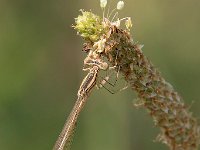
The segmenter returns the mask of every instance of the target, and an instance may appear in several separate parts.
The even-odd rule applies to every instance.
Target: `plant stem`
[[[106,17],[102,20],[99,16],[95,15],[91,12],[83,12],[82,10],[82,15],[78,16],[75,21],[76,25],[73,27],[77,30],[78,34],[84,38],[86,42],[83,49],[86,52],[88,52],[95,56],[98,55],[99,59],[105,60],[104,59],[105,56],[113,67],[114,65],[117,72],[120,67],[120,72],[124,77],[124,78],[133,90],[136,91],[139,98],[140,99],[139,104],[144,106],[148,110],[154,121],[156,125],[161,128],[161,133],[158,139],[164,143],[168,145],[171,150],[197,150],[200,142],[200,129],[196,119],[192,115],[189,111],[182,99],[169,83],[162,77],[160,73],[145,56],[141,50],[142,46],[136,43],[134,43],[129,31],[125,30],[119,28],[121,22],[119,19],[115,22],[109,21]],[[125,20],[125,24],[128,30],[129,30],[132,25],[130,18]]]
[[[181,98],[178,94],[169,83],[164,80],[160,73],[144,55],[141,49],[142,47],[141,45],[134,43],[128,31],[120,29],[113,25],[114,26],[110,25],[110,35],[106,39],[105,50],[103,54],[113,66],[117,65],[120,66],[120,71],[124,78],[128,83],[133,90],[137,92],[141,104],[148,110],[154,121],[156,125],[161,128],[161,133],[159,137],[161,141],[169,146],[171,150],[197,150],[200,140],[200,129],[196,119],[191,114]]]

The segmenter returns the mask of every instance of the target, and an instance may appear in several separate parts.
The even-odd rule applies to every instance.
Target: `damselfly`
[[[102,62],[100,59],[97,59],[93,61],[89,59],[87,66],[88,64],[90,67],[85,69],[89,70],[88,74],[86,76],[83,80],[79,89],[78,94],[77,93],[78,98],[68,118],[60,135],[56,142],[55,146],[54,146],[53,150],[61,150],[68,149],[68,148],[70,145],[73,135],[75,127],[76,127],[77,119],[86,101],[89,94],[93,88],[96,84],[98,73],[100,69],[107,69],[107,64]]]

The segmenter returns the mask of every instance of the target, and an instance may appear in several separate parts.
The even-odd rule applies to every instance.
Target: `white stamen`
[[[100,0],[100,6],[101,8],[105,8],[107,4],[107,0]]]
[[[124,5],[124,1],[119,1],[117,4],[117,9],[119,10],[123,9]]]

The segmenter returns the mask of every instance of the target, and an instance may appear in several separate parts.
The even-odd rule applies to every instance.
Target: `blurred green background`
[[[79,0],[75,1],[63,0],[51,0],[47,1],[43,0],[1,0],[0,3],[0,150],[51,150],[75,101],[78,88],[85,74],[82,70],[83,60],[86,55],[82,51],[82,40],[70,26],[74,23],[74,19],[80,13],[79,9],[91,10],[100,15],[102,14],[99,4],[99,0]],[[200,87],[200,50],[199,46],[200,40],[200,0],[167,0],[163,1],[159,0],[125,0],[125,8],[120,13],[120,17],[131,16],[135,27],[131,30],[135,40],[145,45],[144,52],[150,59],[157,68],[159,68],[166,80],[170,82],[181,95],[187,104],[192,106],[191,110],[196,117],[200,112],[200,103],[199,99]],[[149,149],[158,150],[168,150],[166,146],[160,143],[155,143],[154,140],[159,131],[154,125],[152,119],[144,109],[136,109],[133,105],[136,94],[129,89],[112,95],[104,89],[94,91],[80,116],[72,148],[72,150],[145,150]],[[117,1],[113,0],[110,5],[114,8]]]

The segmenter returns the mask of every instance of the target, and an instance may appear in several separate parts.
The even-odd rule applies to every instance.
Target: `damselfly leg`
[[[96,66],[100,69],[98,70],[103,70],[106,72],[101,72],[101,76],[100,74],[97,80],[97,85],[96,85],[98,89],[102,87],[103,87],[112,94],[116,93],[117,92],[121,91],[127,88],[127,86],[124,87],[118,90],[111,90],[110,87],[106,86],[106,84],[110,86],[115,87],[117,82],[119,78],[119,72],[121,67],[117,65],[117,61],[116,61],[119,54],[120,50],[116,49],[115,61],[115,66],[109,67],[108,63],[102,59],[104,58],[102,56],[101,59],[98,57],[97,56],[94,52],[90,51],[88,55],[85,59],[84,62],[84,66],[83,70],[86,71],[91,69],[91,67]],[[113,80],[113,75],[115,76]],[[103,76],[105,77],[102,77]]]
[[[103,77],[98,77],[96,88],[97,86],[97,89],[103,88],[102,87],[112,94],[115,94],[124,90],[128,88],[128,86],[126,82],[124,86],[125,87],[115,90],[117,89],[113,89],[116,88],[117,84],[120,85],[119,84],[121,85],[122,84],[119,75],[119,71],[120,67],[118,67],[117,72],[115,71],[113,71],[114,68],[112,68],[112,71],[111,73],[106,75],[103,79]],[[115,75],[115,76],[113,80],[113,75]],[[120,79],[120,84],[119,82]]]

